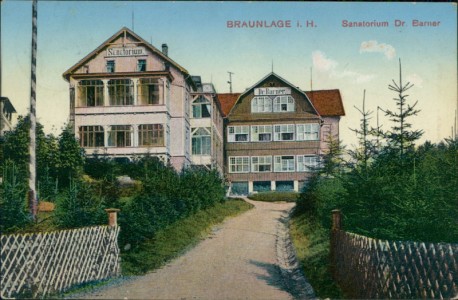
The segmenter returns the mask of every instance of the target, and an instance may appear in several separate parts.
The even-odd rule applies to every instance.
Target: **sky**
[[[355,106],[361,109],[365,90],[366,108],[372,112],[370,125],[376,127],[377,111],[382,129],[387,130],[393,125],[378,108],[395,110],[395,93],[387,88],[393,79],[399,82],[399,59],[401,59],[403,80],[415,84],[409,91],[408,101],[412,104],[418,101],[417,107],[421,112],[410,120],[414,128],[423,130],[424,134],[420,142],[428,141],[437,142],[451,136],[458,104],[457,85],[457,5],[450,3],[427,3],[277,2],[230,2],[86,1],[52,1],[38,0],[37,117],[47,133],[59,134],[69,116],[69,87],[62,74],[124,26],[128,27],[160,50],[162,43],[168,43],[170,57],[193,75],[200,75],[203,82],[212,82],[219,93],[229,93],[229,71],[233,72],[232,85],[234,92],[242,92],[272,71],[304,90],[340,89],[346,113],[340,122],[341,138],[344,144],[351,147],[358,142],[350,128],[359,128],[360,115]],[[31,22],[32,1],[3,0],[1,10],[2,94],[10,99],[20,116],[27,114],[30,100]],[[236,22],[263,21],[268,24],[290,23],[289,27],[250,28],[230,26]],[[343,25],[355,22],[367,22],[373,26],[360,27]],[[436,26],[413,26],[416,19]]]

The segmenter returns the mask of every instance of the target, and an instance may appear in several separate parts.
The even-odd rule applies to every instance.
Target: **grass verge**
[[[291,219],[290,232],[295,248],[297,257],[301,264],[305,275],[315,291],[317,297],[322,298],[340,299],[344,296],[337,284],[333,280],[329,268],[330,263],[329,258],[329,231],[325,229],[317,222],[310,219],[304,215],[295,216]]]
[[[299,195],[297,192],[262,192],[258,193],[252,194],[248,196],[249,199],[257,201],[274,202],[278,202],[282,201],[289,202],[296,202],[297,199]]]
[[[219,204],[178,221],[164,229],[157,232],[153,238],[146,241],[136,248],[125,252],[121,254],[122,260],[121,259],[123,275],[139,275],[158,268],[162,266],[168,261],[180,255],[187,250],[196,245],[199,241],[207,236],[213,226],[224,221],[225,218],[237,215],[250,209],[252,205],[242,200],[232,199],[220,204]]]

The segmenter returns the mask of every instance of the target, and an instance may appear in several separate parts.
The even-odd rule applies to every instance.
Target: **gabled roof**
[[[0,97],[0,101],[3,102],[4,102],[4,104],[7,110],[12,113],[16,113],[16,111],[13,105],[9,99],[10,98],[4,97]]]
[[[310,104],[317,114],[319,114],[312,102],[308,99],[307,95],[303,91],[299,89],[294,85],[289,82],[277,74],[273,72],[271,72],[264,77],[252,86],[246,90],[246,91],[239,95],[238,99],[236,100],[231,108],[232,109],[235,105],[236,102],[244,95],[249,93],[256,87],[269,77],[272,76],[276,77],[278,80],[282,81],[287,85],[294,89],[299,93],[303,94],[305,97],[310,103]],[[230,109],[229,111],[226,115],[230,114]]]
[[[306,94],[320,114],[320,115],[325,116],[344,116],[345,112],[340,92],[337,88],[332,90],[325,90],[309,91],[305,91]]]
[[[85,64],[89,60],[100,53],[102,51],[112,42],[122,35],[129,34],[140,42],[152,52],[159,56],[166,61],[167,61],[178,69],[184,74],[189,75],[189,72],[184,68],[164,54],[158,49],[136,34],[133,31],[126,27],[124,27],[104,42],[98,47],[90,53],[83,58],[73,66],[63,73],[63,77],[68,81],[71,74],[77,69]]]
[[[344,116],[345,113],[342,100],[339,89],[334,89],[332,90],[328,90],[306,91],[305,92],[308,97],[309,98],[320,115],[324,117],[335,116]],[[227,116],[232,108],[234,106],[241,94],[239,93],[224,93],[222,94],[218,94],[218,98],[220,102],[223,114],[223,118]]]
[[[218,100],[219,100],[223,116],[224,117],[226,117],[229,113],[233,106],[234,106],[238,99],[241,94],[239,93],[221,93],[223,94],[218,94]]]

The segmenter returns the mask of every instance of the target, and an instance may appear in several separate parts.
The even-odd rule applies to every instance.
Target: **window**
[[[274,171],[277,172],[294,172],[295,170],[295,157],[293,156],[275,156],[274,167]]]
[[[248,173],[250,169],[250,158],[247,156],[240,156],[236,157],[229,157],[229,172],[232,173]]]
[[[295,126],[292,124],[285,124],[281,125],[274,125],[274,141],[294,141],[295,137],[294,138]]]
[[[251,128],[251,141],[262,142],[267,142],[272,140],[272,126],[270,125],[252,125]]]
[[[102,126],[80,126],[79,129],[79,139],[81,147],[103,147],[104,145],[104,130]]]
[[[106,71],[109,73],[114,73],[115,71],[115,61],[113,60],[108,60],[106,64]]]
[[[271,191],[271,182],[269,181],[253,181],[253,191],[258,192],[264,192]]]
[[[192,114],[193,118],[210,118],[211,116],[211,104],[209,100],[203,96],[199,96],[196,100],[193,101],[192,106]]]
[[[81,80],[78,85],[78,100],[79,98],[78,105],[79,107],[83,107],[104,106],[104,88],[102,80]]]
[[[132,127],[129,125],[112,125],[114,126],[110,126],[110,130],[108,133],[108,146],[113,147],[128,147],[132,146]]]
[[[249,126],[229,126],[228,129],[228,142],[248,142],[249,140]]]
[[[319,140],[319,124],[317,123],[312,123],[310,124],[300,124],[296,125],[297,131],[297,140],[302,140],[300,141],[307,140]]]
[[[142,72],[146,71],[146,60],[142,59],[141,59],[137,61],[137,71]]]
[[[319,165],[318,164],[318,157],[316,156],[307,156],[299,155],[301,156],[297,156],[297,171],[300,172],[311,172],[315,170]]]
[[[129,79],[113,79],[108,81],[109,101],[110,105],[116,106],[123,105],[133,105],[133,82]]]
[[[254,172],[271,172],[272,170],[272,157],[270,156],[255,156],[251,157],[251,171]]]
[[[272,112],[272,100],[270,97],[266,96],[256,96],[258,97],[254,97],[251,102],[251,112],[253,113],[266,112]]]
[[[273,112],[294,112],[295,110],[295,105],[294,98],[290,96],[278,96],[274,98]]]
[[[139,145],[140,146],[164,146],[164,128],[162,124],[142,124],[144,125],[139,125],[138,137]]]
[[[137,101],[139,105],[155,105],[161,103],[160,98],[159,86],[160,87],[159,79],[151,78],[143,78],[139,80],[137,90],[138,94],[137,97]]]
[[[195,155],[211,155],[211,132],[210,128],[192,128],[192,154]]]

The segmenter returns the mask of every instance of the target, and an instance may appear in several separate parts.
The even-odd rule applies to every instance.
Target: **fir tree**
[[[412,125],[408,121],[409,117],[417,115],[420,111],[415,109],[418,101],[411,105],[407,103],[407,96],[406,91],[410,89],[414,85],[409,82],[403,85],[401,61],[399,58],[399,81],[397,84],[393,79],[393,85],[389,84],[389,89],[397,93],[399,97],[394,98],[398,111],[385,110],[385,115],[389,117],[394,124],[391,129],[391,131],[384,133],[384,135],[392,149],[398,151],[401,158],[402,159],[406,150],[414,146],[414,142],[422,136],[423,132],[422,130],[411,130]]]

